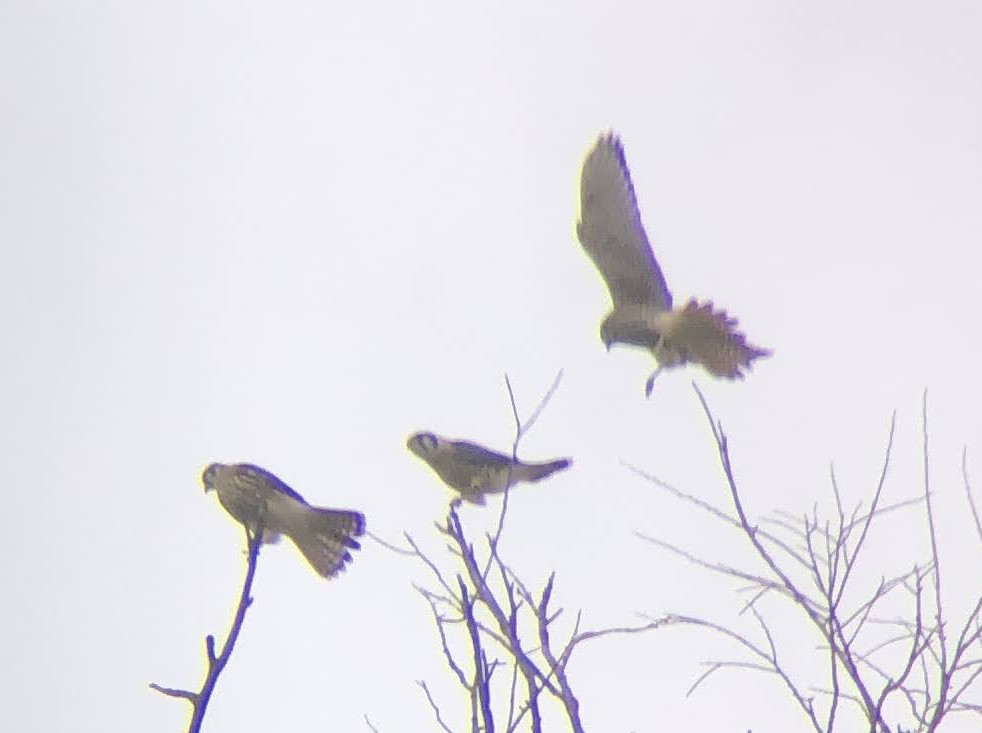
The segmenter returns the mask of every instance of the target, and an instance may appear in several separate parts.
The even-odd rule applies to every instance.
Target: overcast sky
[[[637,613],[695,612],[739,624],[736,589],[638,540],[638,530],[716,557],[747,557],[739,540],[623,468],[624,460],[719,505],[728,499],[708,428],[689,383],[695,378],[730,435],[735,469],[751,515],[828,509],[830,462],[850,505],[870,497],[895,409],[898,429],[884,496],[895,502],[921,491],[920,400],[928,388],[932,467],[953,615],[977,589],[982,556],[965,508],[959,461],[965,444],[978,493],[982,480],[982,330],[978,327],[982,178],[982,9],[978,2],[511,2],[487,6],[458,2],[41,2],[0,5],[0,387],[0,449],[7,478],[0,524],[4,671],[0,673],[0,708],[8,730],[182,730],[189,706],[147,690],[147,682],[197,689],[204,669],[203,636],[225,633],[244,568],[241,532],[199,483],[209,461],[251,461],[275,472],[314,504],[364,510],[371,531],[395,541],[407,530],[443,559],[432,521],[443,518],[449,493],[404,447],[406,435],[421,428],[507,450],[514,432],[502,374],[511,376],[520,410],[530,411],[561,367],[562,387],[520,450],[525,459],[573,456],[574,468],[513,494],[503,552],[534,589],[556,570],[555,602],[594,627],[638,622]],[[466,718],[458,687],[443,662],[428,608],[409,583],[428,579],[420,566],[367,540],[344,577],[325,583],[287,542],[263,553],[243,634],[206,717],[205,730],[365,731],[364,714],[384,733],[437,728],[415,680],[425,678],[455,725]],[[708,297],[737,316],[754,342],[775,350],[743,383],[717,383],[695,368],[662,375],[649,402],[642,397],[651,357],[623,347],[606,354],[598,336],[608,293],[574,236],[580,163],[599,133],[609,128],[622,134],[645,225],[675,298]],[[685,698],[705,659],[733,658],[737,651],[715,638],[678,629],[584,646],[569,671],[591,731],[804,730],[805,722],[775,679],[724,672]],[[886,522],[872,544],[866,584],[926,560],[920,515],[913,511]],[[787,658],[805,675],[819,664],[814,636],[781,616]],[[496,500],[461,514],[476,539],[495,516]]]

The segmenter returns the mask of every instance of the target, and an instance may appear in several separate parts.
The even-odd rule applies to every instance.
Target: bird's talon
[[[646,398],[650,398],[650,396],[653,390],[653,386],[656,379],[662,370],[660,365],[649,377],[645,385],[645,394]]]

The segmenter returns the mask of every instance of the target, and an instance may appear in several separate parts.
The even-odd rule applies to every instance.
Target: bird
[[[430,432],[417,432],[407,439],[407,448],[429,465],[446,484],[460,493],[460,497],[454,499],[453,504],[458,504],[461,499],[484,506],[486,494],[500,493],[520,482],[536,482],[570,466],[572,461],[566,458],[540,463],[527,463],[467,441],[446,439]]]
[[[365,533],[365,516],[357,511],[322,508],[310,505],[301,495],[272,473],[256,465],[248,463],[211,463],[202,472],[202,481],[206,493],[214,489],[221,504],[232,517],[254,533],[262,520],[264,543],[277,542],[282,534],[288,536],[320,576],[330,578],[338,574],[352,558],[349,550],[361,548],[355,537]]]
[[[681,308],[672,308],[672,297],[644,230],[623,146],[616,133],[602,133],[586,157],[582,168],[580,217],[576,226],[577,238],[605,281],[613,303],[612,309],[601,323],[600,337],[608,351],[615,342],[639,346],[650,350],[658,365],[645,384],[645,395],[650,397],[655,379],[663,369],[680,367],[690,362],[700,364],[713,376],[729,379],[742,379],[754,360],[771,355],[771,351],[748,343],[746,336],[737,329],[738,321],[709,301],[700,303],[693,297]]]

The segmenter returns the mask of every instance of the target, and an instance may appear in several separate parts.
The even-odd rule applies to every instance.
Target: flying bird
[[[319,575],[326,578],[334,577],[352,559],[349,549],[360,549],[360,544],[353,538],[363,534],[365,529],[365,515],[355,511],[321,508],[309,505],[301,495],[272,473],[256,465],[245,463],[230,464],[212,463],[204,469],[202,476],[205,491],[215,490],[222,505],[231,516],[254,532],[262,516],[264,529],[263,543],[277,542],[281,534],[289,537]]]
[[[615,343],[633,344],[649,349],[658,365],[646,383],[645,395],[650,396],[655,379],[663,368],[679,367],[691,362],[700,364],[714,376],[732,379],[743,379],[742,369],[750,368],[754,359],[770,355],[771,351],[748,344],[744,334],[737,330],[737,320],[709,302],[700,303],[693,298],[680,308],[672,308],[672,297],[644,230],[622,144],[614,133],[602,134],[588,154],[583,165],[581,183],[581,212],[577,227],[578,239],[606,282],[614,306],[601,325],[601,339],[608,350]]]
[[[461,493],[461,499],[480,505],[485,504],[485,495],[504,492],[508,488],[522,482],[537,482],[558,471],[568,468],[572,463],[570,459],[561,459],[540,463],[527,463],[513,460],[511,456],[492,451],[479,445],[464,441],[446,439],[429,432],[417,432],[406,441],[408,449],[428,464],[446,484]]]

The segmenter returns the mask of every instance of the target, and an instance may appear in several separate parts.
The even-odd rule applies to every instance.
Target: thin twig
[[[365,535],[392,552],[406,556],[414,556],[418,554],[418,550],[403,548],[387,541],[370,531],[366,531]]]
[[[553,381],[527,420],[523,422],[520,418],[513,389],[507,372],[504,377],[510,405],[515,425],[515,434],[512,445],[512,462],[510,466],[496,529],[490,543],[496,547],[502,534],[509,498],[513,468],[518,461],[518,450],[521,440],[531,429],[553,397],[561,382],[564,370],[560,369]],[[486,578],[490,568],[490,556],[482,574]]]
[[[447,725],[443,719],[439,708],[433,698],[425,681],[421,680],[417,680],[417,685],[421,687],[424,692],[438,723],[446,733],[454,733],[454,731]]]
[[[579,702],[572,689],[567,676],[565,666],[565,661],[559,662],[553,653],[550,644],[548,612],[548,605],[552,593],[555,576],[554,571],[550,576],[543,591],[537,611],[538,628],[542,654],[548,662],[561,690],[560,700],[566,711],[573,733],[584,733],[579,713]]]
[[[939,649],[938,650],[941,676],[938,692],[938,699],[931,725],[932,730],[938,724],[946,709],[951,675],[948,666],[948,646],[943,616],[942,593],[942,584],[936,528],[931,498],[928,433],[927,389],[925,389],[922,396],[922,413],[923,477],[924,495],[933,569],[933,583],[935,607],[935,618]]]
[[[982,541],[982,520],[980,520],[980,514],[975,502],[969,477],[967,461],[967,456],[968,450],[967,445],[963,447],[961,466],[964,486],[976,528],[980,541]]]

